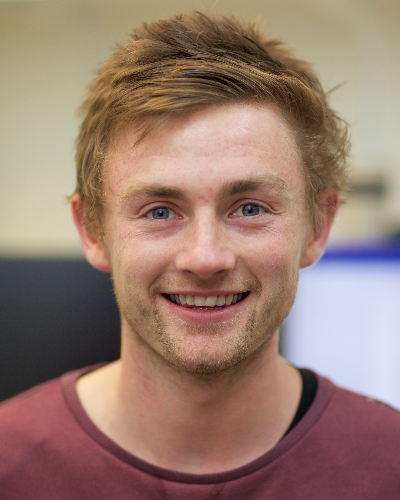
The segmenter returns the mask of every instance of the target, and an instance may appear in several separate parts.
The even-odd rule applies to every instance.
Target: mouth
[[[240,292],[235,294],[223,295],[197,296],[193,295],[171,294],[163,294],[168,300],[180,306],[192,309],[215,310],[219,310],[238,303],[246,298],[250,292]]]

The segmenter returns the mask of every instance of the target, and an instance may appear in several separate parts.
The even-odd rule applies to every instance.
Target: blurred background
[[[112,47],[126,40],[126,34],[143,21],[149,22],[179,12],[195,9],[235,16],[245,20],[257,19],[270,35],[283,39],[299,56],[313,63],[325,89],[339,87],[332,95],[331,104],[351,126],[353,149],[351,164],[351,192],[336,221],[326,256],[316,266],[302,272],[295,306],[283,329],[282,351],[293,363],[314,368],[341,384],[387,401],[400,408],[400,265],[400,60],[400,1],[392,0],[209,0],[59,0],[35,1],[0,1],[0,400],[70,369],[118,357],[119,321],[109,277],[92,269],[85,262],[65,198],[74,190],[74,140],[80,123],[75,113],[97,66],[112,53]]]

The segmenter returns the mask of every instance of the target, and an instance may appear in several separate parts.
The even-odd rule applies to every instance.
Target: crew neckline
[[[159,467],[137,457],[121,447],[99,429],[87,415],[79,399],[76,389],[76,383],[79,377],[104,365],[100,364],[68,373],[59,378],[64,398],[69,410],[85,433],[104,449],[118,459],[142,471],[161,479],[188,484],[212,484],[234,480],[255,472],[271,463],[288,451],[314,426],[321,416],[332,396],[334,390],[334,386],[331,381],[316,374],[318,385],[316,396],[308,411],[293,429],[287,434],[270,450],[258,458],[241,467],[226,471],[217,473],[199,474],[185,473]]]

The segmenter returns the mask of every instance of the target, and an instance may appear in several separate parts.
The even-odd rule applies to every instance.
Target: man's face
[[[104,253],[111,266],[116,296],[122,315],[122,334],[125,341],[139,341],[148,353],[185,371],[197,373],[213,373],[228,369],[244,360],[272,338],[291,308],[295,295],[299,271],[312,233],[305,207],[305,185],[299,152],[291,132],[281,115],[272,106],[231,105],[224,107],[211,107],[181,119],[134,147],[137,136],[133,126],[127,127],[120,135],[115,147],[110,153],[109,166],[104,181],[106,199]]]

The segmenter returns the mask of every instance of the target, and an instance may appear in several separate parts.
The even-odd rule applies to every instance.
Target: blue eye
[[[259,215],[261,210],[260,209],[261,207],[257,205],[253,204],[245,204],[247,205],[242,205],[238,210],[238,215],[246,216],[247,217],[251,217]]]
[[[170,216],[170,209],[166,207],[158,207],[150,212],[149,214],[153,219],[162,220],[168,219]]]

